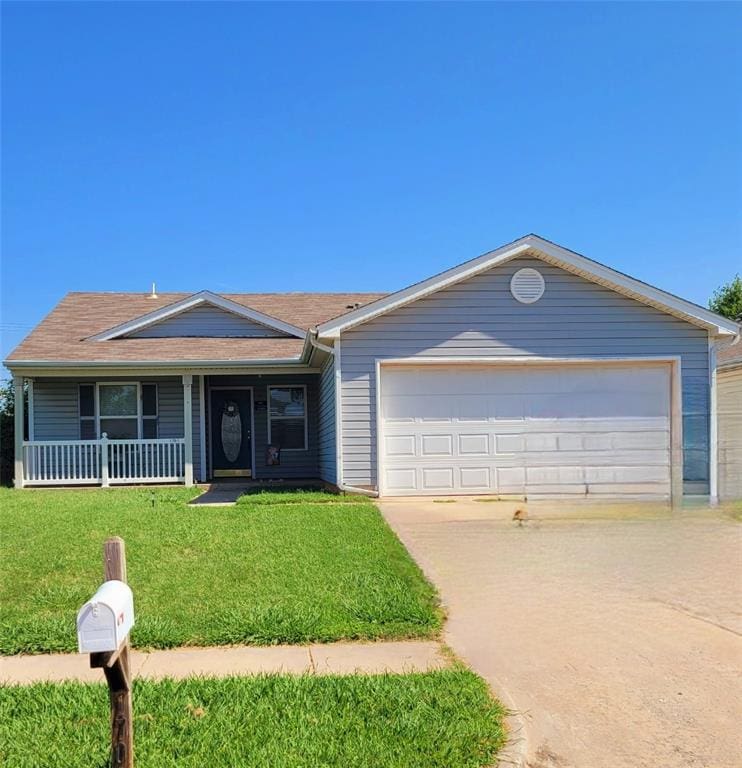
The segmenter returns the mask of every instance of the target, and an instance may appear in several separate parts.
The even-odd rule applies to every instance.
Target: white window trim
[[[307,385],[303,384],[283,384],[279,385],[269,385],[267,388],[267,410],[268,444],[272,445],[272,421],[289,420],[294,420],[298,418],[297,416],[271,416],[271,391],[275,389],[290,389],[295,388],[303,390],[304,394],[303,405],[304,403],[304,412],[303,416],[304,424],[304,444],[303,448],[281,448],[281,452],[296,452],[308,450],[308,410]]]
[[[98,439],[102,439],[101,421],[105,419],[136,419],[137,425],[137,436],[135,439],[142,440],[142,413],[141,390],[141,385],[139,381],[111,381],[109,382],[96,382],[96,396],[95,400],[96,416],[96,424]],[[100,412],[100,388],[107,386],[123,386],[121,385],[135,386],[137,391],[137,412],[136,416],[102,416]]]
[[[139,382],[140,406],[139,406],[141,414],[140,425],[140,431],[143,436],[144,421],[154,421],[156,434],[154,438],[142,438],[145,439],[159,439],[159,386],[157,382]],[[155,386],[155,410],[154,414],[145,415],[143,411],[143,386]]]
[[[78,428],[80,439],[82,439],[81,426],[81,421],[93,421],[95,425],[95,439],[102,439],[101,420],[110,419],[137,419],[137,437],[132,439],[159,439],[159,387],[157,382],[143,382],[156,387],[155,406],[155,415],[143,415],[142,381],[121,381],[87,382],[78,382]],[[137,414],[128,416],[102,416],[100,410],[100,387],[122,385],[137,386]],[[80,390],[81,386],[94,386],[94,416],[81,416],[81,407]],[[143,420],[154,420],[156,424],[157,438],[143,438]]]
[[[93,382],[79,382],[77,387],[78,403],[78,431],[79,439],[86,439],[82,437],[82,421],[93,421],[96,436],[92,439],[98,439],[97,408],[96,384]],[[92,416],[82,416],[81,411],[81,395],[80,391],[82,386],[88,386],[93,387],[93,400],[94,412]]]

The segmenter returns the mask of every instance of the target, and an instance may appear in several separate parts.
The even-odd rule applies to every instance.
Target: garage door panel
[[[499,454],[520,453],[525,450],[525,436],[522,434],[496,434],[495,437],[496,452]]]
[[[439,466],[437,467],[423,467],[421,470],[421,489],[428,491],[442,491],[454,489],[454,468],[451,466]]]
[[[496,469],[496,482],[495,486],[499,493],[521,493],[525,492],[526,478],[525,468],[520,466],[516,467],[503,467],[501,466]]]
[[[398,457],[402,456],[411,457],[415,457],[415,437],[412,433],[407,435],[389,435],[385,436],[385,452],[388,457]]]
[[[483,491],[488,492],[492,485],[491,473],[490,467],[476,467],[460,467],[460,488],[466,492]]]
[[[461,456],[488,456],[490,453],[490,436],[487,432],[482,434],[462,434],[458,435],[458,454]]]
[[[421,439],[420,455],[423,457],[434,456],[453,456],[453,444],[454,440],[452,434],[422,434]]]
[[[581,467],[560,466],[531,467],[526,468],[526,481],[529,486],[534,485],[561,484],[582,484],[584,493],[584,482],[585,470]]]
[[[585,468],[585,479],[588,484],[595,485],[609,483],[614,484],[636,482],[643,482],[662,483],[669,482],[670,476],[669,470],[666,466],[626,465],[620,466],[612,465],[610,466],[590,466]]]
[[[643,450],[622,451],[618,450],[594,451],[562,451],[527,452],[520,457],[520,462],[525,466],[584,466],[589,464],[599,466],[613,465],[640,466],[646,465],[657,466],[668,466],[668,460],[667,451]]]
[[[622,487],[668,497],[670,488],[669,368],[661,367],[519,366],[434,366],[382,372],[383,485],[386,493],[445,493],[592,494]]]
[[[558,431],[565,433],[605,432],[605,431],[618,432],[669,431],[668,417],[642,418],[635,418],[624,416],[601,419],[596,418],[590,419],[583,418],[579,419],[564,418],[560,419],[528,419],[529,427],[531,431],[553,432]],[[510,429],[509,425],[498,425],[498,431]]]
[[[416,419],[416,414],[414,404],[416,398],[408,397],[396,397],[392,398],[382,397],[382,416],[385,421],[389,423],[414,423]]]
[[[387,489],[392,492],[409,493],[417,490],[416,473],[415,468],[387,468],[384,470],[385,476],[385,484]]]

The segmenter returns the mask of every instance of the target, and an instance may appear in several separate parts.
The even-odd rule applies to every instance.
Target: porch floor
[[[323,481],[314,479],[296,480],[256,480],[230,479],[220,479],[209,484],[204,493],[189,502],[189,506],[227,506],[234,505],[239,497],[245,494],[262,490],[277,490],[307,488],[315,489],[325,487]]]

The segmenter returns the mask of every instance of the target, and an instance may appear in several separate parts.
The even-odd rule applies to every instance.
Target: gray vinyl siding
[[[287,374],[281,375],[208,376],[208,387],[240,386],[253,388],[253,402],[265,404],[260,407],[254,407],[254,426],[253,435],[256,479],[316,479],[319,475],[319,451],[318,438],[319,416],[319,376],[315,374]],[[307,385],[307,423],[308,450],[282,451],[279,466],[266,466],[266,453],[268,438],[267,387],[277,385]],[[210,421],[211,417],[209,399],[207,398],[207,415],[206,432],[208,445],[211,426]]]
[[[158,386],[158,438],[184,438],[183,401],[183,388],[182,381],[179,377],[166,379],[145,379],[141,381],[151,383],[156,382]],[[192,382],[192,436],[193,474],[195,482],[200,480],[199,382],[199,377],[194,374]]]
[[[79,382],[65,379],[36,379],[33,386],[34,412],[34,439],[42,441],[47,440],[80,440],[79,413]]]
[[[128,335],[132,338],[202,337],[285,337],[287,334],[254,321],[212,306],[197,306],[180,314]]]
[[[676,355],[681,357],[683,408],[684,476],[688,488],[708,492],[709,395],[708,332],[533,257],[519,258],[342,333],[342,425],[343,479],[348,485],[377,486],[375,359],[423,356],[434,357],[590,357]],[[546,284],[545,294],[537,303],[529,305],[518,303],[509,292],[510,277],[522,267],[534,267],[543,274]]]
[[[334,357],[329,356],[321,370],[319,386],[318,443],[319,455],[319,477],[327,482],[337,483],[336,460],[336,438],[335,378]]]

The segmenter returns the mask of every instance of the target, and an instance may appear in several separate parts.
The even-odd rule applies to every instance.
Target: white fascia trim
[[[341,341],[339,337],[335,342],[334,365],[334,371],[333,371],[335,387],[335,415],[336,485],[342,488],[344,475],[343,468],[343,423],[342,384],[342,360]]]
[[[315,329],[311,329],[307,337],[312,347],[320,350],[330,355],[334,355],[334,348],[330,346],[324,344],[318,341]]]
[[[713,506],[718,503],[718,411],[717,388],[717,343],[709,332],[708,341],[709,402],[709,490],[710,502]]]
[[[142,360],[128,361],[46,361],[22,360],[4,361],[4,365],[11,370],[46,368],[89,368],[93,369],[102,368],[141,368],[192,369],[231,368],[240,367],[302,365],[302,357],[286,358],[248,359],[222,360],[190,360],[186,359],[174,361]]]
[[[150,326],[201,304],[209,304],[236,315],[252,320],[272,329],[278,330],[298,338],[304,338],[306,334],[305,330],[208,291],[202,291],[189,297],[109,329],[89,338],[95,341],[104,341],[116,338]]]
[[[641,363],[653,365],[667,363],[681,363],[681,355],[613,355],[593,356],[560,356],[551,357],[543,356],[436,356],[393,358],[377,358],[379,366],[415,366],[419,364],[423,365],[444,366],[460,364],[480,364],[484,365],[501,364],[518,366],[541,365],[553,365],[574,364],[578,365],[613,364],[628,364]]]
[[[336,338],[341,332],[449,286],[467,279],[530,251],[535,251],[558,266],[576,271],[625,295],[681,317],[688,321],[720,335],[735,335],[740,333],[740,326],[736,323],[701,307],[616,271],[608,267],[534,235],[529,235],[504,246],[344,315],[338,318],[319,325],[317,331],[321,337]]]
[[[467,278],[490,266],[490,261],[494,262],[502,255],[511,258],[528,250],[530,246],[517,242],[489,253],[408,287],[356,310],[346,313],[340,317],[317,326],[317,336],[325,338],[337,338],[341,332],[414,301],[449,285]]]

